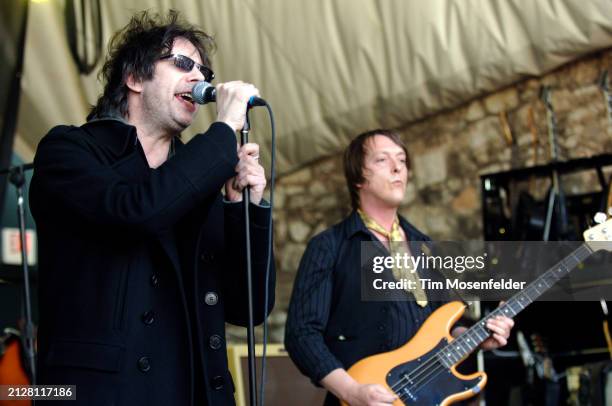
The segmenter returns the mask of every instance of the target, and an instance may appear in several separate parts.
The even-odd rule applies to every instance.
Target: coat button
[[[221,376],[216,376],[211,379],[211,385],[213,389],[218,390],[222,389],[224,385],[224,378]]]
[[[153,311],[147,311],[142,314],[142,320],[145,325],[150,325],[154,322],[155,318],[154,316],[155,316]]]
[[[138,369],[142,372],[148,372],[151,368],[150,361],[148,357],[144,356],[140,358],[137,363],[138,365]]]
[[[207,292],[204,299],[205,303],[210,306],[216,305],[218,301],[218,295],[214,292]]]
[[[205,263],[209,263],[213,261],[214,259],[214,254],[208,251],[205,251],[201,254],[200,259]]]
[[[385,325],[383,324],[379,324],[378,326],[378,330],[380,331],[384,331],[385,329]]]
[[[155,273],[151,275],[150,282],[153,287],[155,287],[159,286],[159,276]]]
[[[209,339],[209,347],[214,350],[217,350],[221,348],[223,344],[223,340],[221,336],[214,334]]]

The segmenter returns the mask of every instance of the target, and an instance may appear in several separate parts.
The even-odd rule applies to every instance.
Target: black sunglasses
[[[186,56],[179,54],[170,54],[158,58],[161,60],[168,59],[172,58],[175,66],[185,72],[190,72],[195,65],[204,77],[205,81],[210,82],[214,79],[215,76],[213,71],[207,67],[196,62],[190,58]]]

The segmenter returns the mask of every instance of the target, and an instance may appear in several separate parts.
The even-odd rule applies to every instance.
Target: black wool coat
[[[37,225],[39,244],[39,284],[38,384],[77,384],[76,401],[67,401],[66,405],[234,405],[232,379],[227,366],[224,322],[247,325],[246,269],[244,247],[243,204],[224,202],[220,191],[225,181],[233,175],[237,159],[235,134],[228,125],[216,123],[184,145],[177,138],[175,154],[157,169],[149,168],[134,127],[118,120],[109,119],[90,122],[80,127],[62,126],[53,128],[39,144],[34,162],[35,168],[30,189],[30,206]],[[269,298],[267,308],[264,303],[268,234],[269,207],[251,204],[249,208],[251,229],[255,322],[260,324],[273,305],[275,276],[273,263],[268,280]]]

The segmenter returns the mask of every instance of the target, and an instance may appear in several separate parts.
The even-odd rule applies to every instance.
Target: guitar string
[[[420,385],[423,380],[417,381],[423,374],[427,374],[425,380],[430,374],[427,369],[431,366],[435,368],[440,365],[445,368],[439,356],[441,354],[449,350],[447,349],[456,344],[461,347],[463,343],[469,348],[470,344],[464,341],[469,338],[467,336],[471,329],[473,332],[478,325],[473,329],[471,328],[461,335],[453,340],[452,343],[447,343],[445,347],[439,350],[438,353],[427,360],[422,364],[415,368],[411,373],[403,374],[402,378],[394,383],[391,387],[392,391],[402,390],[413,381],[415,385]],[[499,313],[501,313],[501,309],[497,309],[489,314],[483,321],[496,316]],[[460,362],[463,358],[453,363],[454,364]],[[405,381],[409,381],[406,385],[402,385]],[[469,354],[473,349],[468,351]]]
[[[441,354],[448,350],[448,348],[456,344],[461,347],[464,343],[469,349],[471,345],[466,342],[468,336],[469,330],[449,343],[434,356],[418,367],[410,374],[404,374],[403,377],[392,385],[392,390],[397,393],[397,391],[402,391],[408,386],[412,385],[414,394],[420,389],[419,386],[423,385],[435,377],[441,372],[449,368],[445,366],[439,356]],[[472,332],[473,332],[490,318],[495,317],[503,312],[501,307],[490,313],[490,314],[477,325],[474,326]],[[462,357],[451,365],[455,365],[461,362],[466,357]],[[473,352],[472,348],[468,353]],[[510,306],[513,311],[516,311]]]
[[[464,345],[470,348],[471,344],[468,343],[470,332],[474,332],[478,327],[483,325],[489,318],[495,317],[503,311],[501,307],[492,312],[484,319],[448,344],[443,348],[439,350],[437,354],[433,356],[413,370],[412,373],[404,374],[402,378],[394,383],[390,388],[395,391],[400,386],[399,390],[402,390],[406,385],[401,386],[404,382],[402,381],[408,381],[407,386],[411,382],[422,377],[420,376],[431,371],[426,370],[431,366],[435,367],[440,365],[445,368],[439,355],[449,350],[450,347],[457,345],[462,348]],[[421,384],[422,380],[414,382],[415,386]],[[460,362],[464,357],[454,362],[453,365]],[[472,352],[474,349],[469,349],[468,354]],[[427,379],[428,374],[424,379]],[[450,351],[453,351],[451,347]]]
[[[396,382],[392,385],[393,391],[402,390],[411,384],[411,380],[415,379],[423,374],[427,374],[424,378],[414,383],[413,387],[417,386],[417,388],[412,391],[416,392],[420,389],[418,386],[423,385],[423,381],[426,379],[427,383],[441,372],[440,368],[436,368],[438,365],[442,370],[449,369],[440,363],[435,364],[436,360],[441,362],[438,356],[434,356],[418,367],[413,372],[418,372],[416,376],[411,379],[411,374],[404,374],[403,378]],[[581,261],[576,255],[580,250],[584,248],[586,252],[582,254],[590,254],[592,251],[585,246],[587,245],[582,245],[571,254],[562,260],[556,265],[549,270],[552,270],[560,267],[560,264],[566,267],[566,271],[568,268],[564,262],[572,256],[578,260],[578,264]],[[457,341],[460,346],[461,344],[460,340],[465,340],[468,334],[463,334],[453,341],[453,346]],[[489,315],[485,321],[489,318],[494,317],[499,313],[502,313],[502,308],[498,308]],[[516,298],[524,292],[520,292],[509,300],[509,307],[511,307],[513,311],[517,311],[510,306],[511,300]],[[426,371],[426,368],[432,365],[433,361],[434,371]],[[452,364],[457,364],[462,361],[463,358]],[[408,380],[408,383],[402,385],[404,380]],[[439,350],[438,355],[444,351],[446,350]],[[452,345],[448,343],[445,349]],[[526,307],[517,302],[524,309]],[[542,292],[538,292],[536,288],[539,297]],[[514,314],[517,314],[523,309],[521,309]],[[471,353],[473,349],[468,352]],[[574,268],[574,265],[570,270]]]
[[[453,343],[448,343],[445,347],[439,350],[437,354],[433,356],[413,370],[412,373],[404,374],[403,377],[392,385],[392,390],[401,390],[412,383],[415,385],[421,385],[424,379],[427,379],[437,368],[439,366],[445,367],[439,355],[449,350],[448,348],[455,345],[462,347],[463,343],[469,348],[470,344],[466,342],[467,337],[469,330],[451,342]],[[496,316],[497,310],[488,315],[486,319]],[[435,369],[433,371],[429,370],[431,366]],[[422,377],[423,373],[427,375],[423,379]],[[405,385],[403,385],[405,380],[409,382]],[[452,363],[454,364],[459,362],[462,359]],[[472,351],[473,350],[469,350],[468,353]]]
[[[428,373],[425,377],[419,381],[414,383],[413,387],[418,386],[423,384],[423,380],[427,380],[433,374],[441,372],[436,366],[440,366],[443,370],[448,368],[443,365],[438,357],[438,355],[446,350],[446,349],[451,346],[450,342],[445,348],[440,350],[437,355],[430,358],[412,372],[417,374],[412,378],[410,373],[404,374],[402,378],[394,383],[390,388],[395,392],[402,391],[405,387],[410,385],[412,380],[420,378],[420,375]],[[549,271],[559,268],[562,264],[568,270],[568,268],[564,261],[573,256],[580,262],[582,261],[574,255],[584,248],[587,251],[583,254],[588,254],[592,252],[591,250],[587,248],[586,244],[583,244],[565,258],[558,262],[555,266],[550,268]],[[491,318],[496,316],[500,313],[502,313],[502,308],[498,308],[489,314],[481,323]],[[469,330],[455,339],[453,343],[458,342],[459,346],[462,344],[458,341],[464,340]],[[524,291],[519,293],[509,300],[509,302],[513,299],[529,289],[529,287]],[[430,366],[434,366],[434,371],[429,371],[425,370]],[[463,358],[453,363],[453,365],[457,364],[462,361]],[[408,381],[406,384],[402,385],[404,380]],[[420,388],[416,388],[414,392],[418,391]],[[436,363],[436,357],[437,359],[440,363]],[[470,354],[473,350],[469,350]],[[543,276],[549,272],[547,271]],[[541,294],[539,291],[537,295]],[[572,266],[572,269],[576,266]]]
[[[429,359],[424,363],[412,372],[422,371],[413,378],[409,378],[410,374],[404,374],[404,377],[395,383],[392,390],[397,393],[403,391],[408,386],[412,385],[413,389],[411,391],[412,393],[416,393],[425,385],[444,371],[451,369],[444,365],[442,360],[439,358],[439,354],[443,353],[446,349],[441,349],[437,354]],[[497,309],[489,315],[487,319],[495,316],[502,309]],[[465,339],[463,335],[453,340],[453,343]],[[455,365],[461,362],[466,357],[463,357],[451,365]],[[413,383],[409,381],[416,380],[416,378],[420,378],[421,379]],[[402,385],[404,380],[409,380],[406,384]],[[451,346],[450,342],[445,348],[447,348]],[[431,370],[430,366],[432,366],[434,370]],[[420,377],[424,374],[427,374],[423,377]],[[429,371],[425,370],[429,367]]]
[[[444,362],[439,357],[440,353],[444,352],[444,349],[441,349],[436,356],[432,357],[421,366],[424,367],[428,367],[433,365],[433,370],[425,371],[424,369],[419,375],[427,374],[416,382],[410,382],[411,378],[404,378],[410,375],[405,373],[404,377],[393,385],[395,391],[401,399],[403,397],[398,392],[398,390],[401,394],[406,387],[412,385],[411,393],[416,393],[435,378],[443,372],[451,369],[442,363]],[[451,365],[456,365],[463,361],[465,357],[463,357]],[[405,385],[400,384],[404,379],[408,379],[408,381]],[[494,317],[494,313],[497,313],[497,310],[491,313],[488,317]],[[453,341],[453,343],[461,339],[459,337]],[[447,347],[451,346],[450,342]],[[413,379],[417,378],[416,375]],[[422,367],[417,369],[423,369]]]
[[[419,366],[411,373],[402,375],[402,378],[394,383],[391,388],[393,391],[402,390],[411,383],[415,386],[421,385],[424,380],[428,379],[431,373],[435,373],[438,367],[446,368],[439,356],[442,353],[446,351],[449,346],[456,344],[461,345],[460,341],[465,339],[463,335],[453,340],[452,344],[447,344],[444,348],[439,350],[437,354],[429,359]],[[486,318],[494,317],[494,311]],[[430,366],[435,369],[432,371],[428,370]],[[461,359],[453,363],[455,364],[461,361]],[[425,378],[420,377],[424,374],[426,374]],[[408,381],[404,386],[403,384],[405,380]]]
[[[439,357],[439,354],[443,353],[446,349],[441,349],[436,356],[432,357],[420,366],[416,368],[413,372],[420,372],[411,379],[410,374],[406,374],[399,380],[393,384],[392,389],[395,393],[401,392],[408,386],[412,385],[413,389],[410,391],[414,393],[418,392],[422,387],[430,382],[442,372],[446,370],[450,370]],[[487,318],[495,317],[497,313],[501,313],[500,308],[490,314]],[[465,340],[463,335],[453,340],[453,344],[460,340]],[[465,356],[451,364],[456,365],[463,361]],[[450,342],[445,348],[449,348],[452,344]],[[409,381],[403,384],[404,380]],[[428,367],[433,366],[433,370]],[[420,375],[427,374],[423,377]],[[473,349],[468,352],[473,352]],[[421,378],[417,381],[416,380],[417,378]],[[416,382],[411,382],[413,379]]]
[[[444,365],[436,364],[436,360],[437,356],[436,356],[429,359],[412,372],[417,374],[413,377],[409,374],[404,374],[402,378],[394,383],[391,387],[392,391],[402,390],[407,386],[411,384],[411,381],[421,377],[419,375],[427,374],[424,379],[428,379],[432,373],[436,374],[436,365],[441,365],[443,369],[447,368]],[[582,248],[586,251],[587,257],[591,250],[586,247],[585,243],[565,258],[563,259],[543,275],[544,276],[554,269],[560,268],[560,264],[565,267],[565,270],[572,270],[576,265],[571,265],[571,269],[565,264],[565,260],[569,259],[573,255],[579,264],[581,261],[575,254],[579,252]],[[529,298],[528,289],[533,288],[536,292],[536,298],[542,294],[535,287],[535,281],[523,291],[518,293],[508,301],[510,302],[514,299],[519,299],[524,300],[524,297],[520,297],[521,294],[526,295],[532,303],[535,298]],[[495,317],[504,311],[501,311],[509,306],[515,313],[515,311],[510,305],[503,308],[499,308],[492,312],[487,318],[480,322],[482,326],[489,318]],[[468,334],[463,334],[454,340],[452,346],[456,343],[461,347],[461,340],[465,340]],[[448,343],[446,347],[438,352],[438,355],[446,350],[452,344]],[[415,382],[413,386],[422,385],[423,379],[419,380],[421,381]],[[428,373],[427,369],[431,366],[435,367],[433,372]],[[516,301],[522,308],[519,312],[526,307],[522,305],[520,301]],[[452,364],[454,365],[463,360],[464,356],[460,359]],[[472,352],[475,348],[468,350],[467,355]],[[404,379],[408,381],[404,386],[403,383]],[[466,345],[470,348],[470,344]],[[516,311],[515,315],[519,313]]]

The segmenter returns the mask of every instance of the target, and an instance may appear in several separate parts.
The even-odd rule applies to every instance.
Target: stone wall
[[[398,129],[407,145],[413,164],[413,176],[400,211],[410,221],[435,239],[482,239],[480,175],[549,162],[546,109],[539,98],[540,86],[545,85],[553,87],[552,100],[558,121],[560,154],[562,160],[612,152],[612,127],[609,123],[602,93],[597,84],[600,73],[606,69],[612,69],[612,49],[583,58],[539,78],[530,78],[494,93],[473,100],[452,110],[442,112]],[[275,226],[275,244],[278,278],[276,307],[271,320],[271,341],[282,342],[284,321],[295,274],[302,254],[309,238],[342,219],[349,212],[350,202],[343,177],[341,153],[318,161],[278,180],[276,191]],[[499,114],[505,112],[510,130],[516,141],[515,148],[507,144]],[[537,130],[537,162],[532,142],[532,126]],[[227,332],[237,340],[241,334],[236,328]],[[584,181],[574,183],[578,188]],[[530,115],[534,123],[530,128]]]

